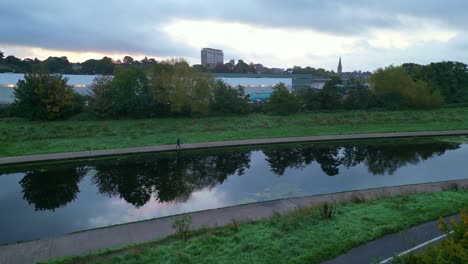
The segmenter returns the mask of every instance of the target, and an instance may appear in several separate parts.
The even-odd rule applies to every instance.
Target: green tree
[[[60,75],[38,74],[26,74],[23,80],[18,81],[17,86],[14,92],[15,98],[13,105],[16,115],[36,120],[53,120],[66,117],[72,113],[74,91],[67,84],[68,79],[64,78]]]
[[[126,117],[130,116],[137,117],[146,117],[151,116],[152,110],[152,104],[149,92],[149,85],[148,78],[144,71],[140,69],[131,67],[117,72],[112,81],[112,85],[110,103],[112,107],[112,116],[120,118],[121,117]]]
[[[373,95],[368,87],[361,82],[355,79],[351,79],[347,84],[345,88],[347,92],[344,102],[344,107],[347,109],[367,109],[371,108],[375,106],[375,100]]]
[[[179,115],[202,114],[206,114],[209,110],[210,99],[214,84],[213,79],[210,74],[204,74],[200,72],[195,68],[190,67],[184,60],[176,59],[165,62],[152,68],[149,74],[151,80],[150,87],[150,92],[153,100],[156,104],[158,108],[163,110],[168,109],[173,114]]]
[[[91,88],[90,106],[91,110],[99,117],[108,117],[112,116],[113,110],[113,105],[114,101],[113,100],[112,80],[112,76],[97,76],[93,81]]]
[[[244,87],[240,86],[235,89],[223,82],[224,81],[218,80],[215,85],[212,101],[210,102],[212,110],[216,112],[226,113],[241,114],[245,114],[250,112],[249,98],[245,94]]]
[[[443,104],[443,99],[438,90],[431,90],[428,84],[422,80],[415,81],[400,67],[390,66],[384,69],[379,69],[370,77],[370,83],[374,93],[381,106],[393,109],[404,107],[419,108],[438,107]]]
[[[447,103],[460,103],[468,101],[468,72],[467,65],[459,62],[444,61],[444,62],[432,63],[428,65],[421,65],[409,63],[401,65],[406,73],[410,75],[414,81],[422,81],[427,82],[431,90],[439,90]]]
[[[300,110],[301,104],[300,99],[293,94],[289,92],[289,91],[284,83],[279,83],[273,87],[273,92],[269,100],[265,106],[265,109],[268,113],[282,115],[287,115],[291,114],[296,113]]]

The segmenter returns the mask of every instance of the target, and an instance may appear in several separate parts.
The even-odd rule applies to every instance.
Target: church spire
[[[340,55],[339,62],[337,70],[337,72],[341,77],[342,73],[342,66],[341,57]]]

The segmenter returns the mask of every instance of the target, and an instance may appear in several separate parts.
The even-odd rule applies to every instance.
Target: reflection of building
[[[223,52],[224,51],[215,49],[207,48],[203,48],[201,51],[201,62],[202,66],[209,66],[213,67],[217,65],[219,63],[224,63],[224,57]]]

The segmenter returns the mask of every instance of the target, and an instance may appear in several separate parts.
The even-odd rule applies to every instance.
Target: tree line
[[[96,77],[91,86],[91,94],[83,96],[78,94],[67,84],[67,79],[58,74],[26,74],[24,80],[19,81],[15,90],[15,100],[10,109],[10,114],[35,120],[51,120],[62,119],[81,113],[94,118],[141,118],[183,116],[202,116],[212,114],[247,114],[255,111],[278,115],[327,110],[412,109],[419,109],[441,107],[447,104],[468,103],[468,74],[466,64],[451,62],[444,62],[422,66],[414,64],[405,64],[401,66],[391,66],[376,70],[368,80],[351,79],[344,82],[338,76],[334,76],[324,85],[323,89],[305,89],[293,92],[284,84],[280,83],[275,86],[269,100],[263,104],[253,104],[242,86],[233,87],[191,66],[182,59],[173,59],[160,63],[155,63],[145,69],[136,66],[119,69],[114,76],[102,75]]]

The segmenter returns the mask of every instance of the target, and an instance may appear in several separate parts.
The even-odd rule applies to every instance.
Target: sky
[[[92,58],[97,59],[107,56],[121,60],[126,54],[138,59],[148,56],[159,60],[183,56],[192,64],[200,64],[200,50],[204,47],[223,49],[225,61],[242,59],[247,62],[261,63],[266,66],[284,68],[296,65],[336,70],[338,59],[342,57],[344,71],[363,70],[373,70],[382,67],[410,62],[422,64],[446,60],[468,62],[468,17],[465,13],[468,8],[468,0],[394,0],[390,1],[372,0],[240,0],[233,1],[213,0],[44,0],[2,0],[0,4],[0,50],[7,55],[44,59],[50,56],[67,56],[70,61],[79,62]]]

